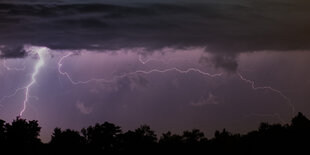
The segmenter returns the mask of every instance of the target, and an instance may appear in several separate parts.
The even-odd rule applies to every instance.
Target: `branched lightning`
[[[213,77],[217,77],[222,75],[222,73],[212,74],[211,74],[195,68],[190,68],[185,70],[181,70],[181,69],[175,67],[161,70],[157,69],[153,69],[148,71],[143,70],[139,70],[132,72],[126,73],[119,75],[114,76],[112,79],[96,78],[92,78],[88,80],[84,81],[77,81],[73,80],[69,73],[62,71],[61,68],[63,64],[63,60],[73,54],[74,53],[69,53],[59,59],[58,64],[58,69],[59,73],[67,77],[71,83],[75,85],[80,84],[87,84],[91,82],[101,82],[110,83],[118,79],[124,78],[130,76],[130,75],[141,74],[161,73],[172,72],[170,71],[175,71],[181,74],[186,74],[190,72],[196,72],[201,74],[205,76]]]
[[[196,68],[189,68],[185,70],[184,70],[174,67],[161,70],[159,69],[154,69],[146,71],[147,70],[137,70],[133,72],[126,73],[119,75],[117,75],[110,79],[98,78],[93,78],[83,81],[76,81],[71,77],[69,73],[66,72],[61,70],[61,68],[63,64],[64,59],[65,59],[73,54],[74,53],[68,53],[60,58],[58,64],[58,70],[60,74],[66,76],[72,84],[76,85],[81,84],[87,84],[91,82],[101,82],[110,83],[118,79],[124,78],[132,75],[141,74],[163,73],[165,73],[173,71],[177,72],[181,74],[186,74],[192,72],[196,72],[204,76],[213,77],[217,77],[222,76],[222,73],[212,74],[208,73]],[[238,77],[243,81],[251,85],[252,90],[269,90],[280,95],[283,99],[287,101],[289,105],[292,109],[292,114],[293,116],[295,110],[294,106],[289,98],[283,94],[280,90],[278,90],[270,86],[255,86],[255,82],[247,79],[239,73],[237,73]],[[142,64],[145,64],[152,60],[154,59],[148,59],[144,61],[142,59],[140,55],[138,59]],[[284,122],[282,118],[281,118],[279,114],[273,114],[268,116],[278,117],[281,122]],[[266,116],[268,115],[263,115]]]
[[[201,70],[197,68],[189,68],[184,70],[179,68],[175,67],[164,69],[139,70],[118,75],[113,76],[113,77],[108,79],[104,78],[93,78],[83,81],[74,80],[68,72],[62,70],[63,62],[65,59],[75,54],[71,52],[59,58],[58,65],[58,70],[59,74],[64,76],[74,85],[83,84],[87,84],[93,82],[97,82],[110,83],[116,80],[131,76],[138,74],[146,74],[144,75],[155,73],[159,73],[176,72],[180,74],[187,74],[193,72],[199,73],[203,76],[213,77],[211,78],[222,76],[222,73],[212,74]],[[19,91],[25,91],[25,97],[23,101],[23,107],[19,114],[21,117],[26,109],[29,98],[31,98],[30,93],[30,89],[36,82],[36,78],[39,73],[40,69],[44,64],[44,59],[43,55],[47,48],[36,48],[35,51],[39,58],[38,62],[35,64],[34,71],[31,75],[31,81],[25,86],[17,89],[10,95],[5,96],[0,99],[0,104],[4,100],[11,97],[15,96]],[[253,90],[268,90],[273,92],[281,96],[288,103],[292,110],[292,116],[294,113],[295,109],[292,103],[290,98],[285,95],[281,91],[274,88],[270,86],[256,86],[254,81],[249,80],[239,73],[236,74],[241,80],[250,85]],[[25,64],[23,68],[11,67],[7,65],[4,59],[3,66],[8,70],[15,70],[17,71],[25,69]],[[143,65],[151,61],[161,61],[163,60],[151,59],[143,60],[140,55],[138,59]],[[280,115],[276,113],[277,114],[263,115],[261,116],[268,116],[277,117],[283,122],[284,122]],[[254,114],[257,115],[259,114]]]
[[[34,85],[36,82],[36,77],[39,72],[41,67],[45,64],[43,56],[44,52],[48,49],[46,48],[39,48],[37,51],[37,53],[39,57],[39,61],[36,63],[34,72],[32,74],[30,83],[26,85],[25,90],[25,97],[23,103],[23,108],[20,113],[19,116],[23,116],[22,115],[26,108],[26,105],[28,101],[29,97],[32,97],[29,95],[29,91],[32,85]]]
[[[255,86],[255,82],[248,79],[247,79],[239,73],[237,73],[237,74],[241,80],[245,82],[250,84],[253,90],[269,90],[276,93],[281,96],[284,100],[286,100],[289,105],[291,107],[291,111],[293,117],[294,116],[295,108],[293,104],[292,103],[291,99],[285,95],[281,91],[274,88],[270,86]]]
[[[250,84],[253,90],[255,90],[266,89],[276,93],[281,96],[284,100],[286,100],[289,105],[291,107],[291,111],[293,117],[295,110],[294,104],[293,106],[291,99],[285,95],[281,91],[274,88],[270,86],[255,86],[255,82],[248,79],[247,79],[239,73],[237,73],[237,74],[241,80],[245,82]],[[256,114],[256,116],[268,116],[277,117],[281,122],[285,122],[283,120],[278,113],[274,114]],[[150,61],[155,60],[157,59],[148,59],[143,61],[141,57],[140,55],[138,60],[143,64],[145,64],[149,62]],[[190,68],[198,72],[203,74],[205,72],[201,72],[200,70],[194,68]],[[159,61],[161,60],[156,60]]]
[[[27,103],[29,99],[30,98],[35,97],[33,98],[38,98],[34,96],[30,96],[30,94],[29,94],[31,86],[33,86],[36,82],[36,77],[38,74],[40,70],[40,69],[44,64],[44,60],[43,55],[45,51],[46,53],[47,48],[43,47],[39,47],[41,48],[35,48],[33,49],[36,55],[37,54],[39,58],[39,61],[35,64],[34,71],[31,75],[31,80],[26,86],[15,89],[15,90],[12,94],[5,96],[0,99],[0,103],[4,101],[6,99],[14,96],[20,91],[24,90],[25,92],[25,97],[23,101],[23,107],[19,114],[19,116],[23,116],[22,115],[26,109]],[[8,70],[24,70],[25,67],[24,65],[24,68],[14,68],[8,67],[4,60],[3,66]]]
[[[79,82],[75,82],[67,72],[63,72],[61,69],[61,68],[63,64],[62,64],[64,59],[72,55],[73,53],[72,54],[71,52],[61,57],[58,62],[58,70],[60,74],[65,76],[69,79],[72,84],[79,84]]]

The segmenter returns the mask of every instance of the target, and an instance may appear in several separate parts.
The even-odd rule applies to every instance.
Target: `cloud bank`
[[[223,1],[219,2],[214,0],[204,1],[181,1],[175,2],[147,1],[143,2],[135,1],[117,1],[113,3],[104,3],[100,1],[85,2],[85,1],[34,1],[20,2],[0,1],[0,20],[1,28],[0,45],[6,45],[1,49],[3,57],[22,57],[26,54],[19,48],[26,44],[30,44],[38,46],[46,46],[53,49],[110,49],[135,48],[140,47],[151,50],[167,47],[177,48],[198,47],[206,47],[207,52],[212,52],[221,57],[215,57],[214,62],[226,61],[217,65],[221,67],[229,63],[227,69],[236,70],[236,62],[232,61],[237,53],[244,52],[267,50],[285,51],[298,50],[308,50],[310,46],[310,1],[304,0],[253,0]]]

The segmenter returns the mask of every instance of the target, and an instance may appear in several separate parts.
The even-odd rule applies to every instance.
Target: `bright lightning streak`
[[[186,74],[192,72],[196,72],[204,76],[214,77],[218,77],[223,75],[221,74],[223,73],[213,74],[208,73],[196,68],[190,68],[185,70],[181,70],[181,69],[175,67],[161,70],[157,69],[153,69],[148,71],[144,70],[139,70],[132,72],[126,73],[119,75],[114,76],[112,79],[96,78],[92,78],[88,80],[82,81],[76,81],[71,77],[69,73],[66,72],[61,70],[61,68],[63,65],[63,61],[68,57],[72,55],[74,53],[68,53],[60,58],[58,64],[58,70],[60,74],[66,76],[72,84],[76,85],[81,84],[87,84],[91,82],[103,82],[110,83],[118,79],[119,79],[133,75],[140,74],[141,74],[164,73],[173,71],[177,72],[181,74]],[[289,97],[285,96],[281,91],[274,88],[270,86],[255,86],[255,82],[248,79],[247,79],[239,73],[237,73],[237,74],[241,80],[245,82],[250,84],[253,90],[269,90],[276,93],[281,96],[281,97],[287,101],[292,110],[292,117],[294,114],[295,108],[291,101]],[[148,59],[143,61],[140,55],[139,57],[139,61],[143,64],[144,64],[156,59]],[[273,117],[277,117],[283,122],[282,118],[280,118],[279,114],[274,114]],[[267,115],[270,116],[272,115]]]
[[[64,59],[72,55],[74,53],[69,53],[59,59],[58,64],[58,70],[60,74],[65,76],[69,79],[72,84],[79,84],[79,82],[75,82],[67,72],[63,72],[61,69],[61,68],[63,64],[64,63],[62,63]]]
[[[175,67],[162,70],[157,69],[153,69],[148,71],[143,70],[139,70],[132,72],[114,76],[112,79],[96,78],[92,78],[88,80],[84,81],[74,81],[70,75],[69,74],[69,73],[62,71],[61,68],[63,64],[63,60],[73,54],[74,53],[68,53],[68,54],[60,58],[58,64],[58,70],[60,74],[66,76],[72,84],[76,85],[79,84],[87,84],[91,82],[103,82],[110,83],[118,79],[119,79],[130,76],[131,75],[139,74],[143,74],[160,73],[164,73],[172,71],[175,71],[182,74],[186,74],[190,72],[196,72],[201,74],[205,76],[213,77],[217,77],[222,75],[222,73],[215,74],[211,74],[200,70],[195,68],[191,68],[184,70],[179,69]]]
[[[40,70],[40,69],[44,64],[44,59],[43,54],[49,49],[42,47],[44,48],[39,48],[36,53],[37,53],[39,57],[39,61],[36,63],[34,72],[32,74],[30,83],[23,88],[24,90],[25,88],[25,98],[23,102],[23,108],[20,112],[19,116],[23,116],[22,115],[26,109],[26,107],[29,97],[32,97],[29,94],[29,93],[31,86],[35,84],[36,82],[36,77]]]
[[[164,69],[165,70],[153,69],[149,71],[139,70],[138,70],[134,72],[128,73],[117,77],[123,77],[127,75],[135,74],[139,73],[146,74],[150,74],[154,72],[163,73],[169,72],[171,71],[175,71],[182,74],[186,74],[190,72],[197,72],[205,76],[213,77],[217,77],[222,75],[222,73],[212,74],[199,70],[201,69],[191,68],[184,70],[179,69],[175,67],[172,68]]]
[[[103,82],[110,83],[118,79],[124,78],[132,75],[141,74],[163,73],[172,72],[172,71],[177,72],[181,74],[187,74],[191,72],[195,72],[200,74],[204,76],[213,77],[217,77],[222,76],[222,73],[212,74],[208,73],[196,68],[189,68],[185,70],[180,69],[175,67],[159,70],[161,69],[153,69],[148,71],[144,70],[139,70],[132,72],[126,73],[112,77],[111,79],[97,78],[92,78],[88,80],[84,81],[74,81],[70,74],[64,71],[60,68],[63,66],[63,61],[74,53],[70,52],[59,59],[58,64],[58,70],[61,75],[66,76],[71,83],[75,85],[82,84],[87,84],[91,82]],[[26,108],[28,101],[32,96],[30,96],[30,89],[36,82],[36,78],[41,68],[44,64],[44,59],[43,55],[48,49],[44,47],[39,48],[35,48],[33,49],[38,56],[39,60],[35,65],[34,71],[31,76],[31,80],[25,87],[17,88],[12,95],[5,96],[0,99],[0,103],[7,98],[13,97],[20,91],[25,90],[25,97],[23,103],[23,107],[18,116],[22,116]],[[244,82],[249,84],[253,90],[269,90],[280,95],[283,99],[287,101],[287,102],[291,108],[292,112],[292,116],[294,115],[295,109],[294,105],[292,103],[290,98],[286,96],[279,90],[275,89],[270,86],[255,86],[255,82],[247,79],[239,73],[237,73],[238,77]],[[252,114],[253,116],[266,117],[274,117],[279,119],[283,123],[285,123],[279,114],[275,113],[276,114]],[[26,69],[24,64],[23,68],[13,67],[8,66],[5,58],[2,63],[6,70],[13,70],[18,71]],[[146,64],[152,61],[158,61],[165,62],[158,59],[149,59],[143,60],[141,54],[138,59],[142,64]]]
[[[255,83],[256,82],[247,79],[239,73],[238,74],[239,78],[243,81],[250,84],[253,90],[263,90],[263,89],[272,91],[278,94],[284,99],[285,99],[291,108],[292,116],[294,116],[295,108],[291,101],[291,99],[283,94],[280,90],[275,89],[270,86],[257,86],[256,88]]]
[[[238,75],[242,81],[246,82],[247,83],[251,84],[251,86],[253,90],[266,89],[270,90],[278,94],[284,99],[286,100],[291,108],[292,112],[292,116],[294,116],[295,108],[290,99],[286,96],[280,91],[271,87],[272,86],[264,86],[256,87],[254,81],[249,80],[244,77],[239,73],[238,74]],[[257,116],[262,116],[260,117],[267,116],[277,117],[282,123],[286,121],[283,121],[283,120],[278,113],[274,114],[254,114]],[[157,59],[148,59],[143,61],[141,57],[140,55],[138,60],[143,64],[145,64],[149,62],[150,61],[155,60]],[[192,69],[196,71],[197,71],[202,74],[204,74],[205,73],[200,71],[200,70],[193,68]],[[182,73],[184,73],[178,70],[176,70]],[[159,61],[161,60],[156,60]]]

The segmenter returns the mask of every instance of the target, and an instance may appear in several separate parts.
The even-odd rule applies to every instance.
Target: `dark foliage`
[[[83,148],[86,143],[85,138],[80,135],[78,131],[70,130],[72,129],[67,129],[63,131],[59,128],[55,128],[53,133],[52,138],[49,144],[51,154],[60,154],[64,153],[69,154],[78,154],[84,152],[84,150]]]
[[[310,143],[310,120],[300,113],[292,119],[291,124],[282,125],[278,124],[261,123],[258,129],[243,135],[231,133],[225,129],[221,131],[216,131],[212,139],[207,139],[202,131],[195,129],[189,131],[185,131],[180,135],[169,132],[162,134],[158,140],[154,131],[147,125],[143,125],[133,131],[130,130],[123,133],[120,127],[111,123],[106,122],[102,124],[96,124],[82,129],[81,132],[69,129],[63,130],[59,128],[55,128],[51,137],[51,141],[47,144],[43,144],[38,137],[40,132],[40,128],[37,121],[28,121],[18,117],[10,124],[0,119],[0,143],[3,151],[13,154],[19,153],[26,154],[120,154],[178,154],[246,154],[282,154],[286,153],[299,154],[303,154],[308,153],[308,146]]]
[[[81,132],[86,141],[87,146],[92,153],[97,153],[95,152],[101,153],[105,152],[106,153],[114,153],[118,151],[119,150],[117,150],[120,144],[119,137],[121,133],[121,128],[111,123],[106,122],[103,124],[97,124],[94,126],[89,126],[86,130],[84,127],[81,131]]]
[[[41,142],[39,138],[40,128],[38,122],[34,120],[32,121],[26,121],[26,120],[19,117],[17,117],[11,124],[7,123],[6,123],[2,120],[0,120],[0,140],[5,152],[11,151],[10,155],[11,154],[23,153],[26,154],[40,154],[40,149],[43,147]]]

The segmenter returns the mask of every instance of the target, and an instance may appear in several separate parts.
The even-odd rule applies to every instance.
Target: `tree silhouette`
[[[130,130],[122,135],[120,138],[121,138],[122,146],[122,152],[130,152],[145,153],[149,153],[155,150],[155,146],[157,141],[156,135],[155,135],[154,131],[152,131],[148,125],[143,125],[134,131],[130,131]]]
[[[288,136],[290,140],[292,143],[290,147],[298,148],[298,153],[301,154],[305,151],[307,151],[309,147],[310,141],[310,123],[309,119],[305,117],[302,113],[299,112],[296,117],[293,118],[291,122],[290,131],[290,135]]]
[[[28,152],[26,153],[33,152],[37,152],[39,145],[40,147],[41,142],[39,138],[38,138],[40,131],[41,127],[39,127],[38,123],[39,122],[34,120],[32,121],[26,121],[26,120],[19,117],[18,117],[14,120],[13,120],[12,124],[5,124],[6,143],[11,150],[16,153],[21,152]],[[17,149],[13,149],[12,147],[19,148]]]
[[[238,147],[240,135],[237,134],[235,135],[231,133],[224,128],[222,131],[215,131],[214,137],[211,141],[211,146],[213,150],[212,151],[214,152],[226,154],[229,153],[234,153],[238,152]]]
[[[199,152],[203,152],[203,146],[206,141],[207,143],[207,138],[205,138],[204,133],[197,129],[194,129],[190,131],[184,131],[182,136],[182,140],[184,144],[183,145],[184,150],[183,151],[188,154],[198,154]]]
[[[150,129],[150,126],[146,125],[143,125],[141,126],[137,129],[136,129],[134,133],[135,133],[135,137],[136,136],[138,141],[140,142],[138,143],[147,144],[152,144],[156,142],[157,140],[155,132]]]
[[[310,128],[310,120],[303,115],[303,114],[299,112],[296,117],[293,118],[291,122],[291,127],[296,129],[303,130],[308,130],[309,132]]]
[[[310,121],[303,113],[299,113],[292,119],[290,124],[271,124],[264,122],[259,125],[258,129],[242,135],[238,134],[234,134],[224,129],[220,131],[215,131],[213,138],[207,139],[201,131],[196,129],[185,131],[180,135],[169,132],[163,133],[158,142],[155,132],[147,125],[143,125],[134,130],[123,133],[120,127],[108,122],[102,124],[98,124],[81,129],[82,136],[78,131],[70,129],[62,130],[56,127],[51,137],[51,141],[47,144],[42,144],[39,138],[40,128],[38,122],[34,120],[30,121],[18,117],[10,124],[0,119],[0,143],[1,151],[10,154],[47,154],[51,155],[62,154],[141,154],[233,154],[247,155],[250,154],[254,155],[269,154],[308,154],[309,151],[308,146],[310,143]]]
[[[176,154],[181,153],[184,151],[180,148],[183,148],[184,144],[183,137],[179,135],[175,134],[172,134],[170,131],[166,133],[163,133],[159,141],[160,147],[161,150],[165,150],[166,153],[174,153]]]
[[[85,143],[85,139],[80,135],[78,131],[67,129],[63,131],[59,128],[55,128],[54,131],[53,135],[52,133],[52,138],[50,142],[51,147],[52,151],[56,154],[71,153],[69,154],[73,153],[77,154],[78,153],[84,152],[84,151],[83,147]]]
[[[120,133],[121,135],[121,131],[120,127],[115,125],[111,123],[106,122],[103,124],[97,124],[94,126],[89,126],[86,130],[84,127],[81,131],[87,142],[90,146],[98,152],[107,152],[111,153],[116,151],[116,148],[119,142],[118,141],[118,137]]]
[[[194,129],[191,131],[184,131],[183,134],[183,141],[186,143],[193,144],[198,143],[202,141],[206,141],[207,140],[204,136],[204,133],[202,132],[198,129]]]
[[[183,137],[179,135],[175,134],[172,134],[170,131],[166,133],[163,133],[161,139],[160,137],[159,143],[167,145],[173,145],[177,144],[181,145],[183,142]]]

